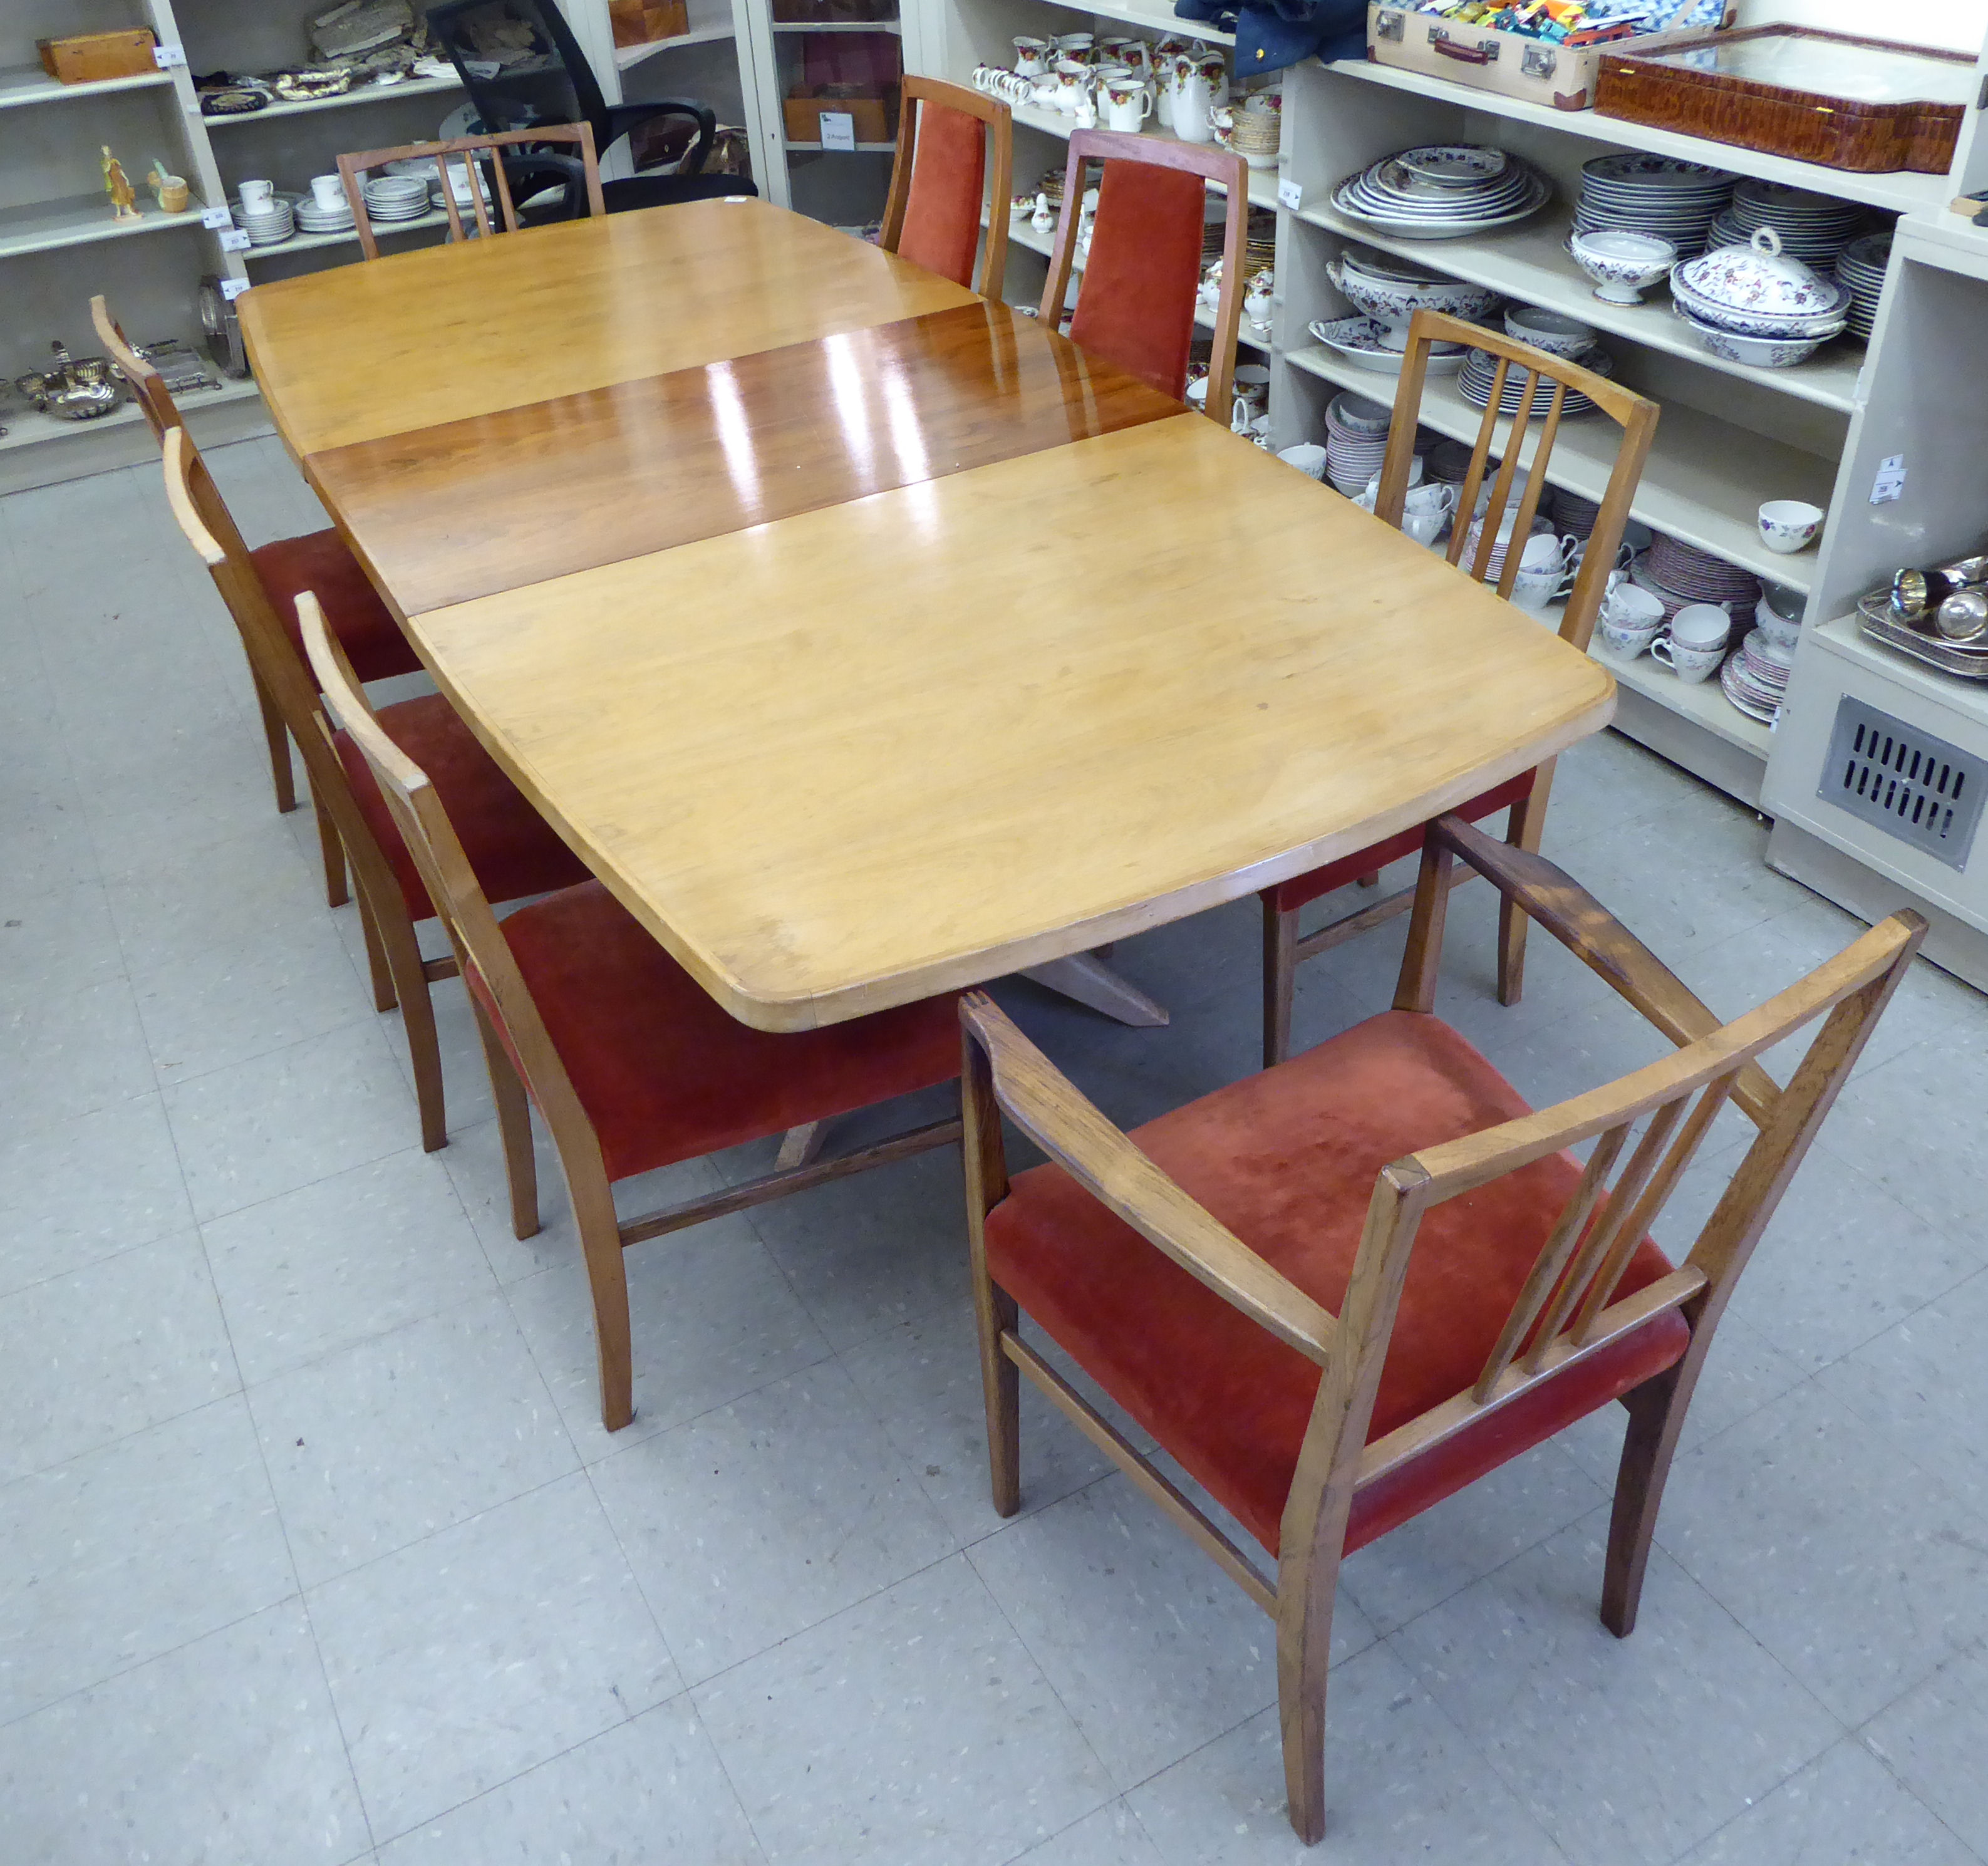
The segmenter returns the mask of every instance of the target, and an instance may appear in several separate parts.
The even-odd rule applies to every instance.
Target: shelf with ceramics
[[[1076,125],[1073,117],[1061,112],[1019,104],[1013,108],[1013,121],[1016,127],[1040,131],[1067,140]],[[1252,205],[1274,208],[1277,205],[1277,174],[1274,170],[1251,170],[1248,190]],[[1140,133],[1158,140],[1179,142],[1184,140],[1150,123]],[[1209,183],[1212,191],[1226,193],[1220,184]]]

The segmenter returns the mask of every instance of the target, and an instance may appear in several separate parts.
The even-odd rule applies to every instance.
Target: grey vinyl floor
[[[1300,1858],[1283,1816],[1268,1624],[1074,1433],[1038,1405],[1025,1412],[1025,1510],[1003,1524],[987,1503],[955,1158],[934,1155],[647,1246],[631,1256],[639,1418],[611,1441],[598,1425],[585,1290],[550,1173],[543,1235],[510,1236],[489,1106],[457,988],[443,989],[454,1138],[422,1154],[395,1021],[370,1009],[350,910],[324,909],[308,816],[273,813],[240,655],[207,580],[171,526],[153,469],[135,469],[0,500],[0,1854],[15,1866],[906,1863],[948,1866],[1213,1866]],[[1638,1633],[1618,1643],[1595,1618],[1617,1421],[1598,1416],[1357,1557],[1344,1575],[1330,1711],[1330,1862],[1802,1866],[1988,1860],[1988,1250],[1978,1138],[1988,1002],[1923,966],[1897,1002],[1740,1288],[1672,1480]],[[1848,918],[1764,868],[1753,816],[1611,734],[1564,762],[1548,846],[1722,1011],[1754,1002],[1849,937]],[[1016,985],[1005,1001],[1114,1117],[1137,1121],[1253,1067],[1256,924],[1248,903],[1123,945],[1117,962],[1174,1010],[1169,1029],[1130,1032]],[[1601,1081],[1657,1053],[1658,1042],[1542,938],[1522,1007],[1491,996],[1489,898],[1459,895],[1442,1009],[1537,1101]],[[1300,1033],[1312,1042],[1385,1005],[1401,938],[1386,931],[1306,970]],[[323,522],[273,440],[221,449],[214,464],[252,539]],[[753,1170],[757,1153],[674,1170],[683,1188]],[[1701,1214],[1726,1148],[1696,1174],[1682,1202]]]

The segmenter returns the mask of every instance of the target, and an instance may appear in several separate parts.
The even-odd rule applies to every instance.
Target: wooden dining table
[[[803,1029],[1054,961],[1260,889],[1436,815],[1600,728],[1614,705],[1611,675],[1537,620],[1303,474],[1015,312],[830,228],[759,201],[661,207],[427,249],[257,286],[238,302],[250,357],[280,434],[438,684],[496,760],[616,896],[732,1014],[757,1028]]]

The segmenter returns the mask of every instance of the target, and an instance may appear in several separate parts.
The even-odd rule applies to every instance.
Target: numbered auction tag
[[[201,217],[201,225],[208,230],[218,230],[232,227],[233,224],[232,210],[226,205],[204,208]]]
[[[1881,462],[1873,484],[1870,502],[1875,504],[1893,502],[1902,499],[1906,478],[1905,455],[1899,455],[1885,458]]]
[[[154,52],[156,67],[163,70],[185,66],[187,59],[184,47],[178,44],[162,44],[154,46]]]
[[[251,288],[249,280],[230,278],[220,280],[220,289],[224,297],[231,303]]]
[[[219,232],[218,243],[223,252],[239,252],[248,250],[252,244],[247,230],[228,227]]]
[[[819,116],[820,144],[824,150],[854,151],[857,147],[853,113],[823,111]]]
[[[1280,205],[1294,212],[1301,208],[1303,195],[1301,186],[1295,178],[1286,177],[1279,181],[1277,195]]]

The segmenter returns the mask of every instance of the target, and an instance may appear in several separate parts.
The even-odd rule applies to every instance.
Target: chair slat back
[[[512,150],[514,161],[537,156],[539,167],[566,173],[577,163],[587,195],[590,217],[600,217],[606,211],[592,127],[583,123],[543,124],[521,129],[342,154],[336,159],[363,255],[367,260],[379,257],[377,239],[365,199],[363,179],[368,171],[397,161],[432,158],[437,167],[451,243],[468,237],[451,178],[451,160],[456,157],[472,184],[467,191],[478,236],[489,237],[495,228],[485,198],[485,177],[495,190],[504,232],[516,232],[519,224],[502,150]],[[545,146],[560,143],[574,144],[576,153],[572,158],[553,155]]]
[[[92,321],[98,340],[129,382],[156,440],[163,444],[167,430],[181,424],[181,417],[159,370],[139,355],[110,311],[104,296],[93,295],[90,304]]]
[[[1249,171],[1242,157],[1229,150],[1136,134],[1079,129],[1071,134],[1062,206],[1039,316],[1052,332],[1060,329],[1073,266],[1087,164],[1127,161],[1193,173],[1226,189],[1222,288],[1215,316],[1205,411],[1226,426],[1231,419],[1231,389],[1242,296],[1240,274],[1246,246]],[[1096,238],[1103,238],[1101,203]]]
[[[1489,478],[1489,497],[1468,574],[1486,582],[1509,514],[1510,534],[1496,583],[1498,593],[1509,599],[1521,566],[1525,543],[1543,499],[1570,391],[1587,397],[1621,430],[1614,466],[1559,627],[1562,637],[1584,651],[1589,644],[1659,415],[1656,404],[1594,372],[1513,339],[1426,309],[1412,319],[1376,503],[1377,516],[1398,529],[1404,510],[1429,358],[1437,343],[1457,343],[1485,350],[1495,360],[1493,380],[1453,522],[1447,559],[1461,564],[1479,499]],[[1503,401],[1515,367],[1528,377],[1501,442]]]
[[[297,600],[305,651],[328,715],[349,736],[366,760],[451,941],[465,982],[488,992],[478,1009],[493,1012],[499,1033],[547,1120],[576,1124],[563,1130],[562,1147],[593,1131],[566,1073],[487,897],[428,776],[384,731],[313,595],[306,591]]]
[[[1286,1518],[1286,1533],[1308,1536],[1333,1467],[1367,1482],[1459,1431],[1486,1406],[1506,1406],[1533,1386],[1668,1307],[1715,1318],[1923,935],[1923,922],[1904,914],[1885,921],[1756,1009],[1682,1044],[1675,1054],[1561,1104],[1428,1149],[1383,1171],[1333,1347],[1358,1363],[1327,1372],[1320,1389],[1365,1400],[1366,1411],[1313,1420],[1323,1439],[1306,1447],[1313,1478],[1292,1491],[1303,1521]],[[1371,1402],[1422,1218],[1432,1208],[1588,1141],[1596,1143],[1584,1171],[1543,1238],[1479,1376],[1469,1390],[1367,1445]],[[1681,1266],[1655,1285],[1624,1294],[1624,1276],[1726,1104],[1745,1086],[1752,1098],[1759,1131]],[[1439,917],[1456,854],[1503,849],[1472,827],[1446,817],[1429,828],[1398,1009],[1427,1012],[1432,975],[1417,942]],[[1821,1025],[1788,1086],[1763,1097],[1749,1087],[1758,1056],[1820,1019]],[[1534,871],[1556,872],[1539,857],[1530,857]],[[1504,889],[1497,867],[1483,869]]]
[[[897,253],[904,238],[911,201],[921,120],[928,110],[943,109],[975,119],[986,126],[986,231],[978,290],[982,297],[999,298],[1006,272],[1013,165],[1013,115],[1009,104],[968,88],[933,79],[907,75],[901,79],[898,135],[879,243],[884,251]]]

